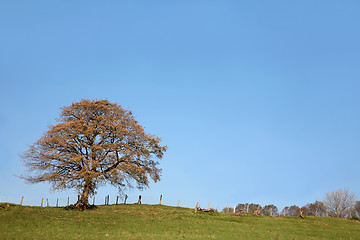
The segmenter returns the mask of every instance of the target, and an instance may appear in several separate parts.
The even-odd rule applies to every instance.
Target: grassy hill
[[[308,217],[304,219],[297,217],[285,217],[277,218],[251,215],[235,216],[223,213],[198,213],[194,214],[192,209],[176,207],[153,205],[119,205],[101,206],[96,209],[82,212],[50,207],[33,207],[13,205],[5,208],[0,208],[0,239],[287,239],[360,239],[360,223],[343,219]]]

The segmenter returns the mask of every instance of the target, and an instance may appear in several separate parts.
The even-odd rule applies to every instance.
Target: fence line
[[[244,213],[245,208],[247,213],[249,213],[249,204],[246,204],[241,210],[237,209],[235,204],[234,208],[232,208],[228,205],[223,209],[226,213],[239,214]],[[275,217],[286,216],[289,214],[285,208],[281,211],[273,213],[273,208],[269,208],[265,214],[267,216],[271,216]],[[306,216],[325,217],[329,217],[329,211],[324,209],[325,213],[319,213],[317,208],[313,214]],[[123,203],[120,203],[120,196],[113,197],[114,201],[113,199],[115,205],[123,204],[127,204],[128,196],[129,195],[125,195]],[[70,206],[70,197],[67,197],[67,205],[63,205],[59,204],[59,198],[56,198],[56,203],[55,207],[66,206]],[[42,197],[40,206],[43,207],[44,205],[44,201],[46,198],[46,207],[50,207],[51,205],[48,198]],[[106,195],[104,205],[110,205],[110,195]],[[139,195],[138,201],[132,204],[142,204],[142,197],[143,196]],[[163,196],[161,193],[159,200],[159,205],[163,205]],[[24,196],[21,196],[20,203],[19,205],[22,206],[24,203]],[[201,203],[197,202],[195,208],[195,212],[197,211],[196,209],[200,208],[200,204]],[[349,217],[359,215],[356,213],[350,212]],[[258,215],[260,213],[259,209],[260,205],[258,205],[258,210],[253,212]],[[89,197],[93,199],[92,204],[95,205],[95,196]],[[180,199],[177,204],[177,207],[180,207]],[[208,209],[210,209],[210,201],[208,204]],[[288,216],[294,216],[294,212],[292,214]],[[80,195],[78,195],[78,200],[80,199]],[[64,203],[66,200],[62,198]],[[300,212],[298,216],[302,215]]]

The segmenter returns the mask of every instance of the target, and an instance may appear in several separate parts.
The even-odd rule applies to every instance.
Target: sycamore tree
[[[88,197],[94,194],[98,187],[109,183],[121,190],[125,187],[132,187],[134,182],[139,189],[149,187],[149,177],[155,182],[159,181],[161,170],[158,166],[157,160],[162,158],[167,147],[160,145],[161,139],[145,132],[143,127],[136,121],[130,111],[123,109],[120,105],[104,100],[83,100],[62,108],[58,124],[50,126],[47,132],[25,152],[21,155],[29,171],[21,177],[30,183],[47,182],[51,184],[53,190],[59,190],[71,188],[76,188],[81,196],[75,206],[79,209],[85,209],[90,207]]]

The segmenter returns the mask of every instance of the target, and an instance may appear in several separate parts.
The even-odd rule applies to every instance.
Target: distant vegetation
[[[269,217],[251,214],[244,214],[237,216],[233,214],[219,213],[209,213],[199,212],[195,214],[193,209],[155,205],[141,205],[137,204],[129,205],[116,205],[100,206],[94,210],[81,211],[65,210],[63,208],[43,207],[11,206],[0,209],[0,223],[1,239],[157,239],[282,239],[360,239],[360,222],[334,218],[306,217],[302,219],[298,217]]]
[[[268,216],[299,216],[300,214],[304,216],[330,217],[345,218],[360,218],[360,201],[357,201],[355,194],[351,193],[346,189],[340,189],[333,192],[327,193],[325,199],[322,201],[316,201],[313,203],[309,203],[304,206],[300,207],[295,205],[287,206],[283,209],[281,211],[273,204],[262,206],[260,204],[250,203],[239,203],[235,208],[227,207],[223,208],[222,212],[227,213],[254,213],[255,211],[259,211],[261,215]]]

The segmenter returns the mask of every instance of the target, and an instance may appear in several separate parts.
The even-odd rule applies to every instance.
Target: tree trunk
[[[89,209],[91,207],[88,201],[88,199],[92,182],[91,179],[86,179],[85,182],[84,188],[80,198],[75,205],[77,209],[82,210]]]

